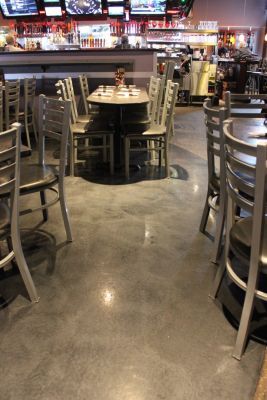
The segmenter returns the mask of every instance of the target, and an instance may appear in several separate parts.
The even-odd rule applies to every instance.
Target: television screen
[[[97,15],[102,14],[102,9],[101,0],[65,0],[66,12],[71,15]]]
[[[111,16],[123,16],[124,14],[124,7],[122,6],[108,6],[108,15]]]
[[[0,0],[0,4],[2,12],[5,18],[6,17],[12,17],[29,16],[38,15],[38,11],[36,3],[36,0]]]
[[[60,0],[43,0],[43,1],[45,4],[50,3],[56,3],[60,4]]]
[[[166,0],[131,0],[131,14],[138,15],[149,15],[153,14],[156,15],[165,14],[166,8]]]
[[[124,0],[108,0],[108,3],[124,3]]]
[[[52,16],[50,17],[56,16],[60,16],[62,15],[62,11],[61,7],[55,6],[45,6],[45,10],[46,16]]]

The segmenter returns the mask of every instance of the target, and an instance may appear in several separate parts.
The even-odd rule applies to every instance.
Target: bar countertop
[[[100,63],[120,62],[121,57],[121,62],[125,63],[126,59],[129,58],[129,63],[133,62],[136,57],[156,53],[156,49],[126,49],[104,48],[89,48],[91,49],[67,50],[49,50],[9,52],[0,52],[0,62],[1,66],[24,65],[35,65],[46,64],[50,65],[82,64],[94,63],[102,62]]]

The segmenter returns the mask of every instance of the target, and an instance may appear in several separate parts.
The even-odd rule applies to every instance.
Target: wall
[[[266,16],[265,12],[266,6],[266,0],[195,0],[193,7],[193,22],[196,23],[200,20],[214,20],[218,21],[220,26],[245,26],[257,28],[265,28],[266,20]]]
[[[229,29],[247,27],[247,31],[251,27],[253,31],[256,31],[256,36],[257,40],[256,45],[256,53],[262,56],[266,21],[266,0],[195,0],[192,12],[193,16],[192,20],[193,24],[197,24],[200,21],[205,20],[218,21],[219,27],[229,27]]]

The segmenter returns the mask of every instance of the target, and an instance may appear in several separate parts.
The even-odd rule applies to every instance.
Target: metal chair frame
[[[227,119],[224,124],[225,171],[226,175],[227,199],[226,240],[223,257],[216,275],[212,290],[210,295],[213,299],[217,296],[224,274],[226,271],[230,279],[243,290],[246,292],[235,347],[233,353],[233,357],[240,360],[245,348],[249,332],[250,322],[254,304],[255,296],[267,302],[267,293],[258,289],[258,280],[261,267],[260,262],[261,252],[264,235],[264,228],[266,208],[266,183],[267,171],[266,167],[267,155],[267,145],[262,143],[256,146],[237,139],[233,136],[233,122]],[[237,252],[233,244],[230,240],[231,231],[236,223],[235,216],[235,207],[237,206],[249,213],[252,217],[250,256],[245,259]],[[232,262],[231,253],[232,253],[248,266],[248,280],[246,281],[239,276],[235,270]],[[255,159],[256,163],[250,162],[251,158]],[[250,157],[249,162],[245,159]]]

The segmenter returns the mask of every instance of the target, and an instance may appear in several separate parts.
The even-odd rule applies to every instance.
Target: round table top
[[[248,143],[255,145],[259,143],[267,143],[267,126],[264,124],[265,118],[231,118],[233,121],[233,130],[234,136]]]
[[[145,88],[137,88],[132,87],[126,88],[115,87],[108,89],[108,86],[105,92],[105,89],[100,87],[102,90],[97,89],[87,97],[87,101],[93,104],[98,104],[121,105],[127,105],[140,104],[144,104],[149,102],[149,98],[147,92]]]

